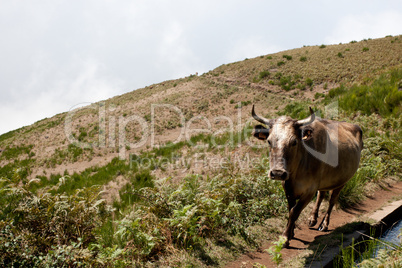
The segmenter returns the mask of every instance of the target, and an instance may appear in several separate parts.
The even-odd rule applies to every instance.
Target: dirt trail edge
[[[402,192],[402,180],[389,186],[385,189],[376,191],[374,195],[368,198],[355,208],[346,210],[337,209],[333,211],[328,232],[321,232],[314,228],[310,229],[307,225],[307,222],[298,221],[298,227],[295,231],[295,238],[290,241],[290,247],[282,250],[283,267],[300,267],[300,262],[295,260],[294,265],[292,260],[299,256],[302,258],[308,258],[305,263],[306,267],[310,267],[310,265],[314,260],[321,259],[321,263],[326,261],[321,258],[332,258],[332,256],[328,257],[324,252],[332,251],[337,252],[341,243],[336,243],[330,246],[322,246],[317,248],[313,255],[308,257],[313,249],[313,245],[318,243],[325,244],[331,244],[331,234],[336,228],[348,226],[353,231],[363,228],[364,223],[357,218],[367,217],[374,212],[387,205],[391,201],[395,201],[395,198],[401,198]],[[267,241],[255,252],[250,252],[243,255],[235,261],[228,263],[225,267],[229,268],[236,267],[256,267],[255,264],[265,265],[267,267],[278,267],[272,260],[271,257],[265,250],[272,246],[272,241]],[[321,222],[319,218],[318,223]]]

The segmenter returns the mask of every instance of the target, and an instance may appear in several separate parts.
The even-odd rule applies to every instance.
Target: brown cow
[[[270,166],[269,175],[271,179],[281,180],[288,202],[289,217],[286,229],[283,234],[287,239],[285,246],[289,247],[289,242],[294,236],[295,223],[302,211],[318,191],[317,200],[309,219],[309,226],[313,227],[317,222],[319,208],[326,192],[331,190],[331,196],[327,212],[318,228],[321,231],[327,231],[331,212],[341,190],[347,182],[355,173],[359,165],[361,151],[363,147],[361,127],[353,124],[317,118],[310,107],[310,117],[302,120],[296,120],[284,115],[276,119],[266,119],[256,115],[253,106],[252,111],[253,118],[267,126],[257,125],[254,130],[254,136],[261,140],[268,140],[270,156]]]

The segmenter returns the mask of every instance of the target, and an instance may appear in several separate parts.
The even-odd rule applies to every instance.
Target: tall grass
[[[63,263],[75,266],[85,265],[106,266],[116,264],[127,266],[139,265],[149,261],[156,261],[161,256],[168,254],[174,248],[181,250],[193,249],[201,252],[206,238],[211,239],[229,235],[240,237],[250,244],[255,243],[255,238],[247,229],[256,224],[262,224],[265,219],[283,214],[286,210],[285,198],[279,184],[267,179],[266,174],[248,177],[242,176],[205,178],[198,176],[188,176],[178,187],[162,181],[155,185],[152,177],[146,172],[134,177],[130,186],[123,189],[121,204],[128,202],[132,207],[125,216],[112,220],[110,210],[103,200],[99,199],[99,189],[94,186],[80,189],[65,188],[68,180],[60,179],[58,184],[47,191],[35,194],[29,191],[29,185],[41,182],[34,180],[23,186],[5,179],[1,181],[0,214],[0,225],[1,239],[0,253],[3,265],[26,265],[34,267],[53,261],[58,264]],[[130,193],[135,198],[128,201]]]
[[[371,235],[368,239],[355,243],[353,241],[352,245],[345,248],[341,248],[341,253],[334,260],[334,267],[359,267],[363,268],[380,267],[402,267],[402,243],[398,244],[395,244],[388,242],[383,241],[372,236]]]
[[[398,68],[382,75],[371,84],[367,85],[354,85],[348,90],[346,90],[342,87],[330,90],[329,95],[329,100],[339,96],[339,104],[342,109],[349,112],[355,112],[359,111],[363,114],[368,115],[375,113],[385,117],[392,116],[399,117],[402,111],[402,92],[399,88],[402,77],[402,68]]]
[[[0,185],[0,267],[44,267],[48,266],[71,267],[76,267],[93,262],[95,252],[89,250],[90,244],[97,240],[95,230],[101,226],[110,213],[104,201],[99,199],[99,189],[95,187],[80,189],[76,191],[71,195],[45,193],[37,196],[27,189],[26,185],[22,186],[7,179],[1,179]],[[34,180],[28,183],[35,183]]]

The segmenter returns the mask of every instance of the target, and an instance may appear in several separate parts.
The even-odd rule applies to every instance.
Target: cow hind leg
[[[339,197],[339,195],[343,187],[344,186],[332,190],[332,191],[331,195],[327,212],[318,228],[319,231],[327,231],[328,229],[329,224],[330,220],[330,216],[333,208],[337,201]]]
[[[308,226],[311,227],[315,226],[317,222],[318,215],[320,206],[324,197],[326,193],[326,191],[318,191],[317,199],[313,209],[310,215],[309,220]]]

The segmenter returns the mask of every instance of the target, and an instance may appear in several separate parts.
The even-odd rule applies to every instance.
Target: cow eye
[[[291,146],[296,146],[297,144],[297,140],[295,139],[291,142]]]

